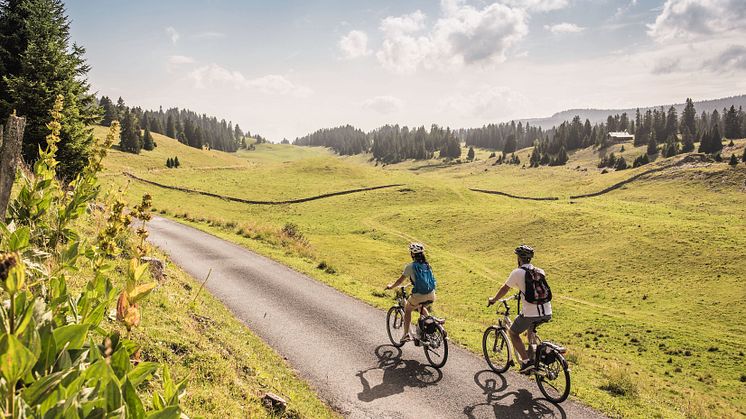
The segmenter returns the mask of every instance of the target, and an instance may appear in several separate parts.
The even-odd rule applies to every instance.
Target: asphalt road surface
[[[291,269],[229,242],[184,225],[155,216],[150,223],[150,241],[170,255],[172,261],[198,280],[203,280],[211,268],[212,273],[205,287],[226,305],[245,324],[285,358],[299,374],[313,386],[321,397],[343,415],[352,418],[505,418],[550,417],[567,418],[602,417],[596,412],[570,400],[557,406],[545,400],[532,380],[514,373],[499,375],[488,370],[483,359],[451,343],[447,364],[440,371],[429,366],[422,349],[409,343],[400,349],[390,346],[386,331],[385,313]]]

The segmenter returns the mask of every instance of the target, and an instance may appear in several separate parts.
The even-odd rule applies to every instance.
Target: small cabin
[[[609,132],[607,135],[607,140],[612,144],[624,143],[625,142],[634,141],[634,135],[629,133],[626,130],[621,132]]]

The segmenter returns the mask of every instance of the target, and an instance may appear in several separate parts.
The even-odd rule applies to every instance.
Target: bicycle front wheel
[[[560,403],[566,400],[569,396],[571,384],[570,373],[567,363],[563,356],[559,353],[555,353],[551,362],[547,363],[541,361],[539,370],[536,374],[536,382],[542,394],[550,401],[554,403]]]
[[[439,369],[445,365],[448,355],[448,343],[445,330],[441,325],[437,325],[435,331],[427,335],[428,341],[422,343],[427,360],[434,368]]]
[[[393,346],[397,348],[403,346],[401,339],[404,334],[404,310],[400,307],[394,306],[389,309],[387,316],[387,330],[390,341]]]
[[[510,367],[511,355],[511,347],[509,343],[508,338],[504,330],[495,326],[491,326],[484,331],[482,346],[484,357],[489,367],[496,373],[501,374],[507,371]]]

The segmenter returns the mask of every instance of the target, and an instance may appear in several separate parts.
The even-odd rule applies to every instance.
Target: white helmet
[[[414,242],[415,243],[410,243],[409,246],[410,253],[415,254],[423,254],[425,249],[423,244]]]

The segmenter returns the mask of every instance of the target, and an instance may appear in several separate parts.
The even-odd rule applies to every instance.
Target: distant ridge
[[[550,117],[522,119],[517,120],[547,129],[560,125],[562,122],[572,120],[576,115],[580,116],[581,120],[589,119],[592,124],[596,123],[605,122],[609,115],[621,114],[626,112],[630,118],[630,121],[634,119],[636,108],[628,108],[626,109],[572,109],[563,111],[556,113]],[[728,108],[733,104],[737,109],[740,105],[746,108],[746,94],[724,98],[699,101],[694,102],[698,116],[703,111],[711,112],[716,109],[721,112],[724,107]],[[684,107],[684,103],[678,103],[673,105],[677,110],[680,116]],[[640,107],[640,111],[644,113],[648,109],[660,108],[661,105],[649,107]],[[667,111],[672,104],[662,105]]]

